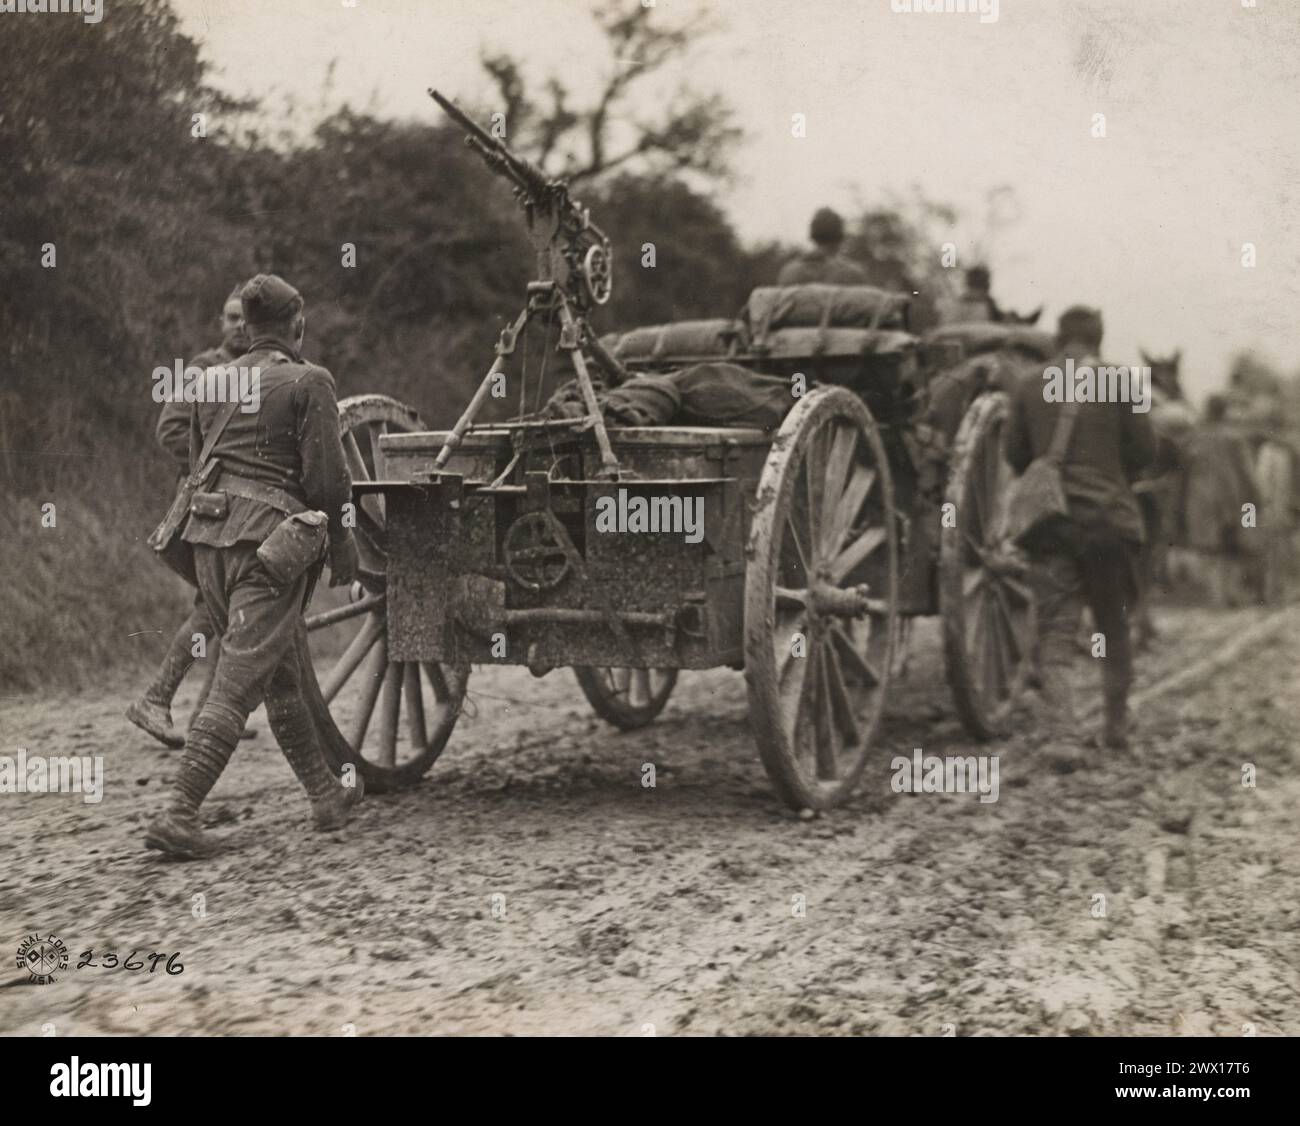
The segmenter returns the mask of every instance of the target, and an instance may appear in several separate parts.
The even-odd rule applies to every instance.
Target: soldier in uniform
[[[195,636],[200,635],[206,639],[209,673],[194,712],[196,716],[208,692],[215,667],[217,637],[201,593],[196,592],[192,611],[173,638],[155,677],[142,696],[128,707],[125,714],[128,719],[173,750],[184,746],[185,738],[174,728],[170,710],[175,693],[194,661]],[[240,300],[241,282],[226,299],[220,322],[222,338],[220,345],[202,352],[191,360],[187,366],[200,368],[231,363],[245,352],[248,343]],[[163,449],[173,460],[181,477],[188,473],[190,441],[190,402],[164,402],[156,427],[156,438]]]
[[[1139,507],[1130,484],[1154,456],[1154,437],[1148,417],[1125,402],[1077,403],[1077,412],[1061,470],[1069,515],[1046,522],[1027,545],[1038,614],[1038,646],[1044,710],[1054,728],[1051,734],[1068,739],[1076,725],[1069,675],[1082,607],[1086,602],[1107,645],[1101,664],[1105,709],[1103,740],[1108,747],[1127,748],[1127,706],[1132,670],[1128,616],[1138,597],[1138,555],[1144,532]],[[1046,401],[1042,369],[1025,372],[1014,388],[1006,444],[1006,459],[1019,474],[1050,448],[1063,403]],[[1060,317],[1057,336],[1060,354],[1053,364],[1096,365],[1102,338],[1102,318],[1096,310],[1074,306]]]
[[[1268,408],[1254,463],[1254,474],[1259,494],[1259,526],[1265,543],[1260,553],[1257,580],[1260,595],[1266,604],[1275,604],[1285,598],[1288,570],[1292,565],[1293,554],[1291,546],[1293,540],[1296,494],[1294,473],[1296,456],[1293,447],[1283,439],[1286,419],[1280,403]]]
[[[190,360],[186,367],[204,368],[232,363],[246,351],[249,342],[244,321],[240,295],[244,282],[235,286],[224,304],[220,322],[222,339],[218,346],[204,351]],[[185,475],[189,471],[190,402],[169,402],[164,404],[156,426],[156,438],[160,445],[176,462],[180,475]]]
[[[1256,537],[1246,535],[1242,520],[1244,505],[1260,501],[1249,451],[1239,427],[1227,420],[1228,399],[1218,394],[1207,397],[1203,423],[1194,431],[1185,448],[1187,470],[1184,487],[1183,508],[1190,547],[1197,552],[1205,566],[1212,602],[1217,606],[1236,606],[1242,598],[1237,570],[1257,543]]]
[[[965,291],[956,298],[940,302],[940,318],[942,324],[1000,322],[1005,318],[991,295],[991,273],[985,266],[972,266],[965,274]]]
[[[846,235],[842,218],[833,210],[823,207],[816,212],[811,221],[810,236],[813,246],[810,250],[786,263],[778,275],[778,285],[784,286],[811,283],[824,283],[844,285],[862,285],[868,283],[868,275],[862,267],[843,256],[841,250]]]
[[[145,845],[185,859],[204,855],[218,847],[200,828],[199,807],[229,761],[247,717],[264,697],[272,732],[310,800],[317,828],[341,828],[362,787],[346,788],[332,775],[319,744],[314,720],[301,692],[305,631],[302,614],[320,565],[311,565],[294,579],[280,581],[266,567],[257,550],[289,514],[318,510],[326,515],[331,585],[345,585],[354,580],[358,563],[354,538],[344,519],[350,499],[350,478],[338,430],[335,384],[329,371],[301,360],[300,350],[305,326],[303,299],[293,287],[276,275],[258,275],[244,286],[240,298],[251,346],[241,362],[260,373],[260,400],[257,412],[236,411],[217,440],[213,455],[221,467],[212,488],[218,515],[190,515],[182,535],[193,546],[200,591],[222,641],[211,692],[189,732],[169,808],[146,830]],[[222,404],[197,403],[191,417],[191,456],[194,460]]]

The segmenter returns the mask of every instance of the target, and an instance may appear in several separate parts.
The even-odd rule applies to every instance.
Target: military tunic
[[[815,248],[784,264],[779,274],[777,284],[782,286],[815,283],[846,285],[868,285],[868,275],[865,269],[842,255]]]
[[[144,700],[169,710],[176,692],[196,658],[194,654],[195,636],[206,638],[208,669],[214,669],[217,655],[216,648],[219,636],[201,592],[196,590],[192,610],[173,636],[154,680],[146,690]],[[172,459],[181,477],[188,473],[189,463],[192,403],[170,401],[163,404],[156,426],[155,435],[161,447]],[[236,355],[224,344],[199,353],[186,365],[201,368],[234,362]],[[206,698],[211,686],[211,670],[201,690],[195,716]]]
[[[189,469],[191,403],[183,401],[177,402],[164,402],[160,412],[155,432],[157,440],[164,451],[171,455],[182,475],[186,474]],[[186,367],[207,368],[211,366],[229,364],[238,358],[224,343],[217,347],[203,351],[187,363]]]

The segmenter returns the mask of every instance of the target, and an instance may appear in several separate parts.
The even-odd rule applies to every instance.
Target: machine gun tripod
[[[576,422],[577,427],[593,429],[600,456],[602,477],[617,478],[619,469],[596,397],[587,355],[599,365],[610,383],[616,385],[626,379],[626,369],[601,345],[586,317],[591,306],[606,304],[612,293],[612,250],[609,238],[590,219],[589,212],[570,198],[566,181],[548,178],[540,169],[514,154],[503,141],[488,134],[436,90],[428,93],[467,132],[466,143],[483,157],[491,170],[509,179],[523,208],[536,259],[537,278],[528,284],[526,304],[510,326],[503,330],[495,348],[496,358],[449,436],[434,463],[435,472],[444,469],[494,387],[528,322],[540,314],[558,317],[560,325],[559,349],[570,355],[587,414]]]

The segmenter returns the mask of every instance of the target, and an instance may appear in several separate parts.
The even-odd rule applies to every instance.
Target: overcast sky
[[[717,29],[697,44],[679,76],[727,95],[747,136],[736,157],[738,176],[717,198],[745,238],[802,239],[812,210],[826,202],[845,211],[920,187],[928,197],[957,205],[964,219],[952,233],[961,265],[982,252],[994,271],[994,292],[1003,304],[1026,310],[1044,302],[1051,318],[1075,300],[1098,304],[1106,315],[1109,357],[1134,361],[1139,344],[1157,352],[1183,346],[1185,381],[1197,398],[1222,381],[1232,352],[1249,345],[1290,372],[1300,359],[1300,0],[1133,0],[1001,0],[994,23],[973,14],[894,13],[889,0],[715,0],[707,5]],[[561,73],[576,90],[595,83],[608,60],[582,0],[354,0],[174,0],[188,31],[201,41],[219,85],[279,107],[292,95],[305,118],[345,101],[383,115],[433,120],[438,112],[423,91],[432,84],[464,101],[485,102],[492,92],[476,60],[484,47],[515,52],[537,78]],[[701,0],[654,0],[657,14],[666,21],[698,9]],[[1015,197],[990,217],[989,193],[1011,184]],[[807,137],[791,136],[795,113],[806,114]],[[1242,267],[1242,245],[1256,246],[1257,265]],[[1105,138],[1092,137],[1095,113],[1105,113]],[[328,100],[321,97],[331,62],[335,70]]]

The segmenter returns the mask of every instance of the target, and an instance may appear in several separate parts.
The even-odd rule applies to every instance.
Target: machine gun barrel
[[[541,169],[513,153],[504,142],[486,132],[454,104],[435,90],[429,88],[428,93],[451,118],[467,132],[466,143],[478,151],[492,170],[504,175],[527,197],[539,201],[552,186],[552,182]]]

